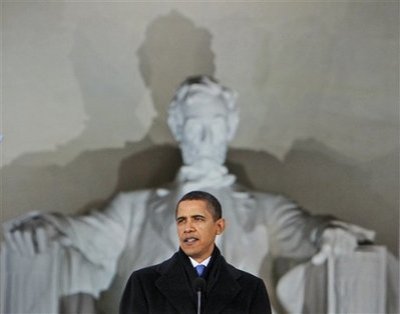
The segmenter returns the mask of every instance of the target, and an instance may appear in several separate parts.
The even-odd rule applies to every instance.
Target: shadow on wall
[[[177,87],[189,76],[202,74],[207,75],[214,76],[215,70],[214,60],[215,56],[211,48],[212,35],[209,31],[203,28],[196,27],[193,22],[176,11],[173,11],[168,14],[155,20],[147,29],[145,39],[137,51],[140,72],[146,86],[151,92],[151,96],[158,115],[153,123],[153,127],[150,131],[150,137],[163,138],[168,130],[166,125],[167,115],[167,109],[166,105],[170,102]]]

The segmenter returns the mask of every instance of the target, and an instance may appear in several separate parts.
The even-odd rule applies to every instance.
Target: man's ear
[[[225,219],[223,218],[221,218],[216,221],[217,227],[217,235],[218,235],[222,234],[225,229]]]

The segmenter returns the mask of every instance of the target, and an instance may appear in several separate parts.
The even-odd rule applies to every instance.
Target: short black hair
[[[183,196],[178,202],[176,210],[177,212],[178,206],[182,201],[193,200],[201,200],[206,201],[209,210],[210,210],[214,220],[215,221],[221,218],[222,218],[222,208],[220,203],[216,197],[209,193],[204,191],[191,191]]]

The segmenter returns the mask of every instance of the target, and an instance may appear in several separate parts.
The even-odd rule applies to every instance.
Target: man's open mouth
[[[185,243],[189,243],[187,244],[193,243],[199,240],[197,239],[199,238],[193,237],[187,237],[189,238],[186,238],[182,241]]]

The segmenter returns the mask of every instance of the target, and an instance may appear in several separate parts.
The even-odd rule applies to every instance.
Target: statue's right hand
[[[45,216],[35,212],[32,212],[20,218],[17,218],[7,222],[3,225],[6,244],[10,248],[21,255],[26,255],[31,256],[45,252],[53,244],[55,239],[59,238],[61,234],[53,224]]]

